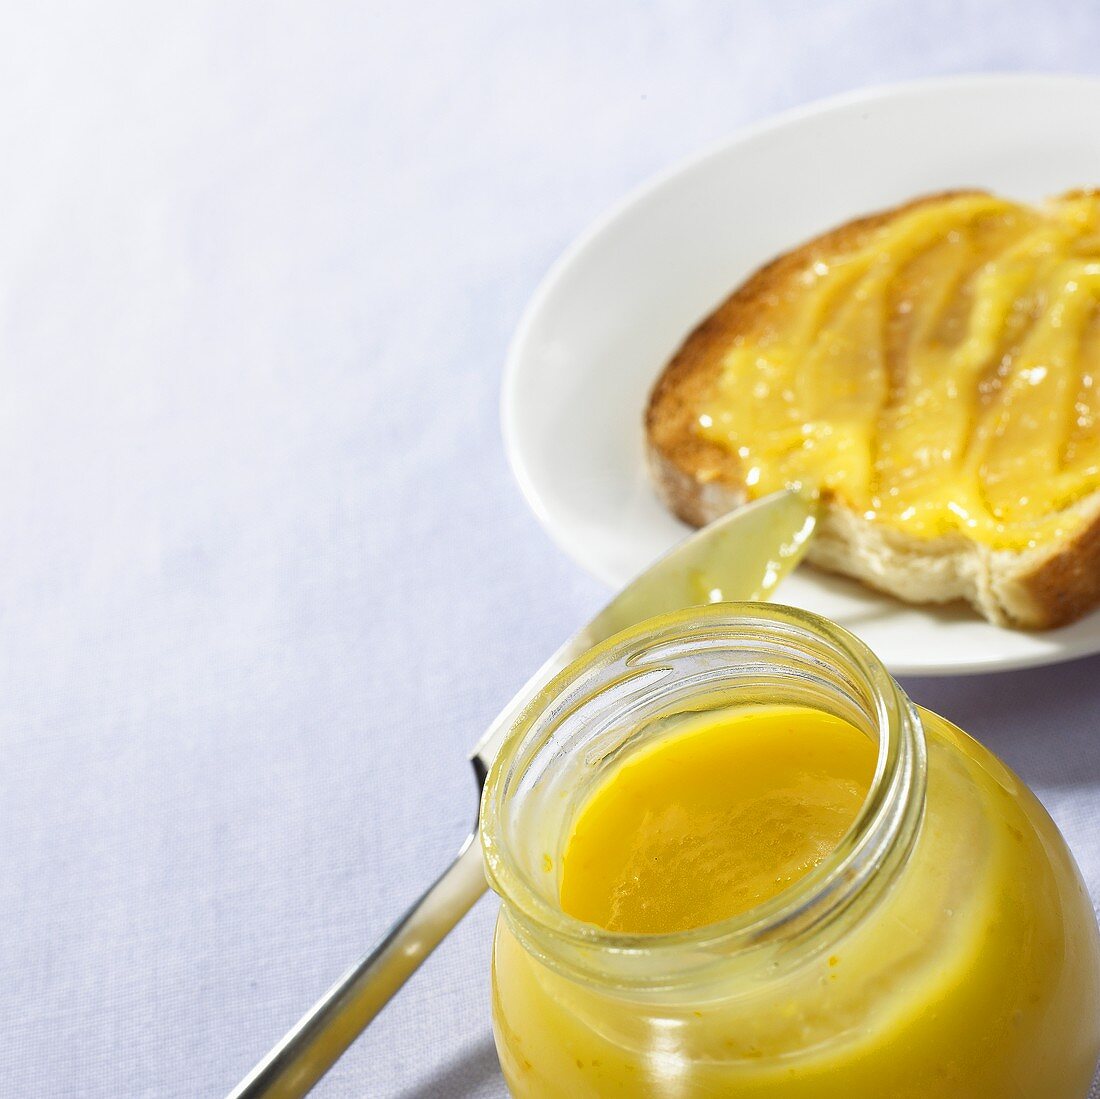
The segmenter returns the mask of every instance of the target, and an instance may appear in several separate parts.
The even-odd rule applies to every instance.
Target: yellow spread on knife
[[[871,784],[876,762],[876,745],[855,727],[831,715],[807,708],[771,706],[703,715],[682,725],[677,733],[629,756],[591,796],[577,819],[562,866],[561,903],[567,913],[610,930],[631,933],[667,933],[701,926],[743,912],[774,896],[814,868],[835,847],[854,820]]]
[[[809,481],[855,510],[917,537],[934,537],[959,531],[992,548],[1022,550],[1071,531],[1076,521],[1064,511],[1100,487],[1100,404],[1094,372],[1100,368],[1100,195],[1080,194],[1060,199],[1043,211],[986,195],[970,194],[921,204],[888,221],[847,252],[811,264],[768,306],[763,320],[729,347],[711,397],[700,410],[697,428],[703,437],[741,456],[749,491],[759,496],[796,481]]]

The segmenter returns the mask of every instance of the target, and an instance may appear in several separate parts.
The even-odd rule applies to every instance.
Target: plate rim
[[[803,102],[744,125],[640,181],[582,228],[548,267],[528,299],[508,344],[503,367],[499,401],[500,428],[507,463],[524,499],[553,544],[584,572],[613,590],[619,582],[583,558],[574,539],[568,539],[552,519],[542,493],[523,456],[517,423],[520,364],[534,327],[546,303],[593,242],[646,199],[679,178],[757,138],[837,110],[920,95],[972,90],[983,87],[1035,86],[1088,89],[1092,95],[1100,94],[1100,76],[1082,73],[1063,73],[997,71],[916,78],[902,81],[876,83]],[[1086,659],[1100,652],[1100,635],[1095,648],[1084,651],[1035,651],[967,665],[890,661],[891,674],[918,677],[959,676],[1013,671]]]

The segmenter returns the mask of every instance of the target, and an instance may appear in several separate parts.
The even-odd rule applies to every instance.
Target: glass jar
[[[490,773],[483,802],[482,831],[488,878],[503,900],[493,950],[493,1024],[505,1078],[516,1099],[711,1096],[873,1099],[1084,1099],[1100,1048],[1100,939],[1093,910],[1074,862],[1053,822],[1025,786],[989,752],[942,718],[913,706],[877,659],[849,633],[814,615],[770,604],[720,604],[654,619],[610,639],[554,678],[519,719]],[[559,907],[559,870],[576,814],[613,765],[699,711],[765,703],[810,706],[845,718],[877,742],[877,770],[865,804],[840,845],[808,875],[763,905],[722,922],[668,935],[621,935],[572,919]]]

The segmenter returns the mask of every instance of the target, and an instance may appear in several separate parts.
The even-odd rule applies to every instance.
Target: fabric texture
[[[996,69],[1095,71],[1100,14],[1092,3],[952,2],[557,3],[553,4],[112,3],[9,5],[0,16],[0,370],[0,514],[0,708],[5,767],[0,768],[3,1097],[221,1096],[451,858],[475,813],[465,753],[502,703],[607,594],[560,555],[527,509],[508,472],[496,405],[506,345],[523,306],[552,260],[596,216],[645,177],[777,110],[848,88],[917,76]],[[316,1092],[325,1098],[503,1097],[489,1030],[488,965],[494,902],[484,899]],[[1100,737],[1096,732],[1098,659],[1043,670],[906,684],[915,698],[981,737],[1034,787],[1069,838],[1095,899],[1100,899]]]

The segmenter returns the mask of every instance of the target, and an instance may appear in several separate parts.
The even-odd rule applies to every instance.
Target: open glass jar
[[[1063,839],[1035,798],[1001,762],[947,721],[913,706],[872,653],[844,630],[814,615],[769,604],[721,604],[653,619],[610,640],[555,677],[519,719],[490,773],[483,801],[482,830],[488,878],[503,900],[494,949],[493,1004],[496,1040],[506,1081],[517,1099],[600,1096],[984,1099],[1084,1099],[1100,1049],[1100,939],[1092,906]],[[699,712],[763,704],[809,706],[845,719],[877,743],[877,770],[859,816],[835,850],[805,877],[757,908],[719,923],[666,935],[618,935],[567,916],[559,902],[561,858],[578,812],[609,769]]]

